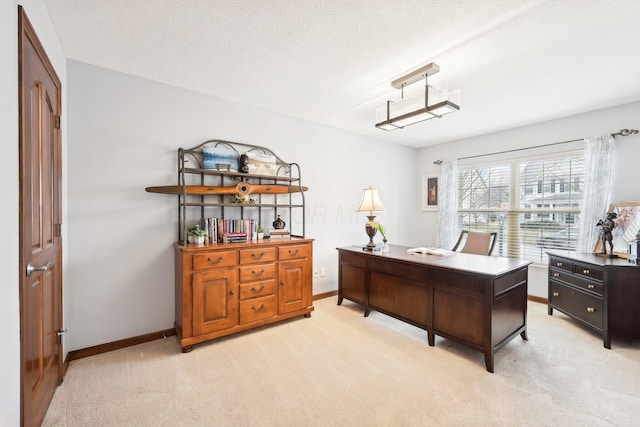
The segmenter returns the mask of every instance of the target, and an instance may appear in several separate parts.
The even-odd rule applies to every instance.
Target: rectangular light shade
[[[369,187],[363,190],[362,198],[356,212],[369,212],[370,217],[374,212],[385,211],[385,209],[381,201],[378,193],[376,188]]]
[[[397,129],[413,124],[442,116],[459,110],[459,90],[448,92],[446,87],[440,88],[434,88],[429,86],[428,96],[404,99],[398,102],[387,101],[387,105],[376,110],[376,127],[380,129],[388,131]],[[429,99],[429,105],[425,105]]]

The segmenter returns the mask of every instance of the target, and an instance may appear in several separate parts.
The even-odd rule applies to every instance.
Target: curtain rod
[[[526,150],[563,144],[582,141],[583,139],[576,139],[558,142],[545,144],[529,147],[524,148],[514,149],[491,153],[471,156],[461,157],[456,160],[462,160],[475,158],[494,155]],[[627,136],[637,134],[640,132],[634,129],[623,129],[618,132],[610,134],[612,137],[621,136]],[[437,160],[432,163],[439,165],[444,162],[441,160]]]

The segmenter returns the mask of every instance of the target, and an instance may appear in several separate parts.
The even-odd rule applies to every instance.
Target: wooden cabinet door
[[[278,272],[278,279],[279,283],[278,290],[278,312],[281,314],[307,308],[311,305],[311,291],[312,285],[311,276],[311,272],[308,259],[301,259],[289,261],[279,263]]]
[[[235,267],[217,269],[201,272],[193,273],[193,327],[194,335],[198,335],[230,328],[238,324],[238,292],[237,271]]]

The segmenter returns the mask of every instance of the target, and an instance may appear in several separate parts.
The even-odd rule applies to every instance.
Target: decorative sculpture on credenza
[[[616,257],[616,256],[613,252],[613,236],[612,231],[615,226],[614,220],[617,218],[617,214],[614,212],[608,212],[605,219],[600,219],[596,225],[597,226],[601,227],[601,236],[602,246],[601,251],[599,255],[605,256]],[[609,243],[610,251],[609,255],[607,252],[607,245]]]

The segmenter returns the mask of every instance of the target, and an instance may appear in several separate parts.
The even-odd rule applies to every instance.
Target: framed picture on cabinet
[[[430,175],[422,175],[422,211],[434,211],[438,209],[438,177]]]
[[[618,216],[614,220],[614,227],[611,232],[613,239],[613,253],[623,258],[627,257],[629,242],[635,240],[637,235],[640,230],[640,202],[617,202],[610,205],[608,212],[613,212]],[[595,248],[595,253],[601,253],[602,249],[602,238],[599,238]],[[611,250],[607,244],[607,251]]]

